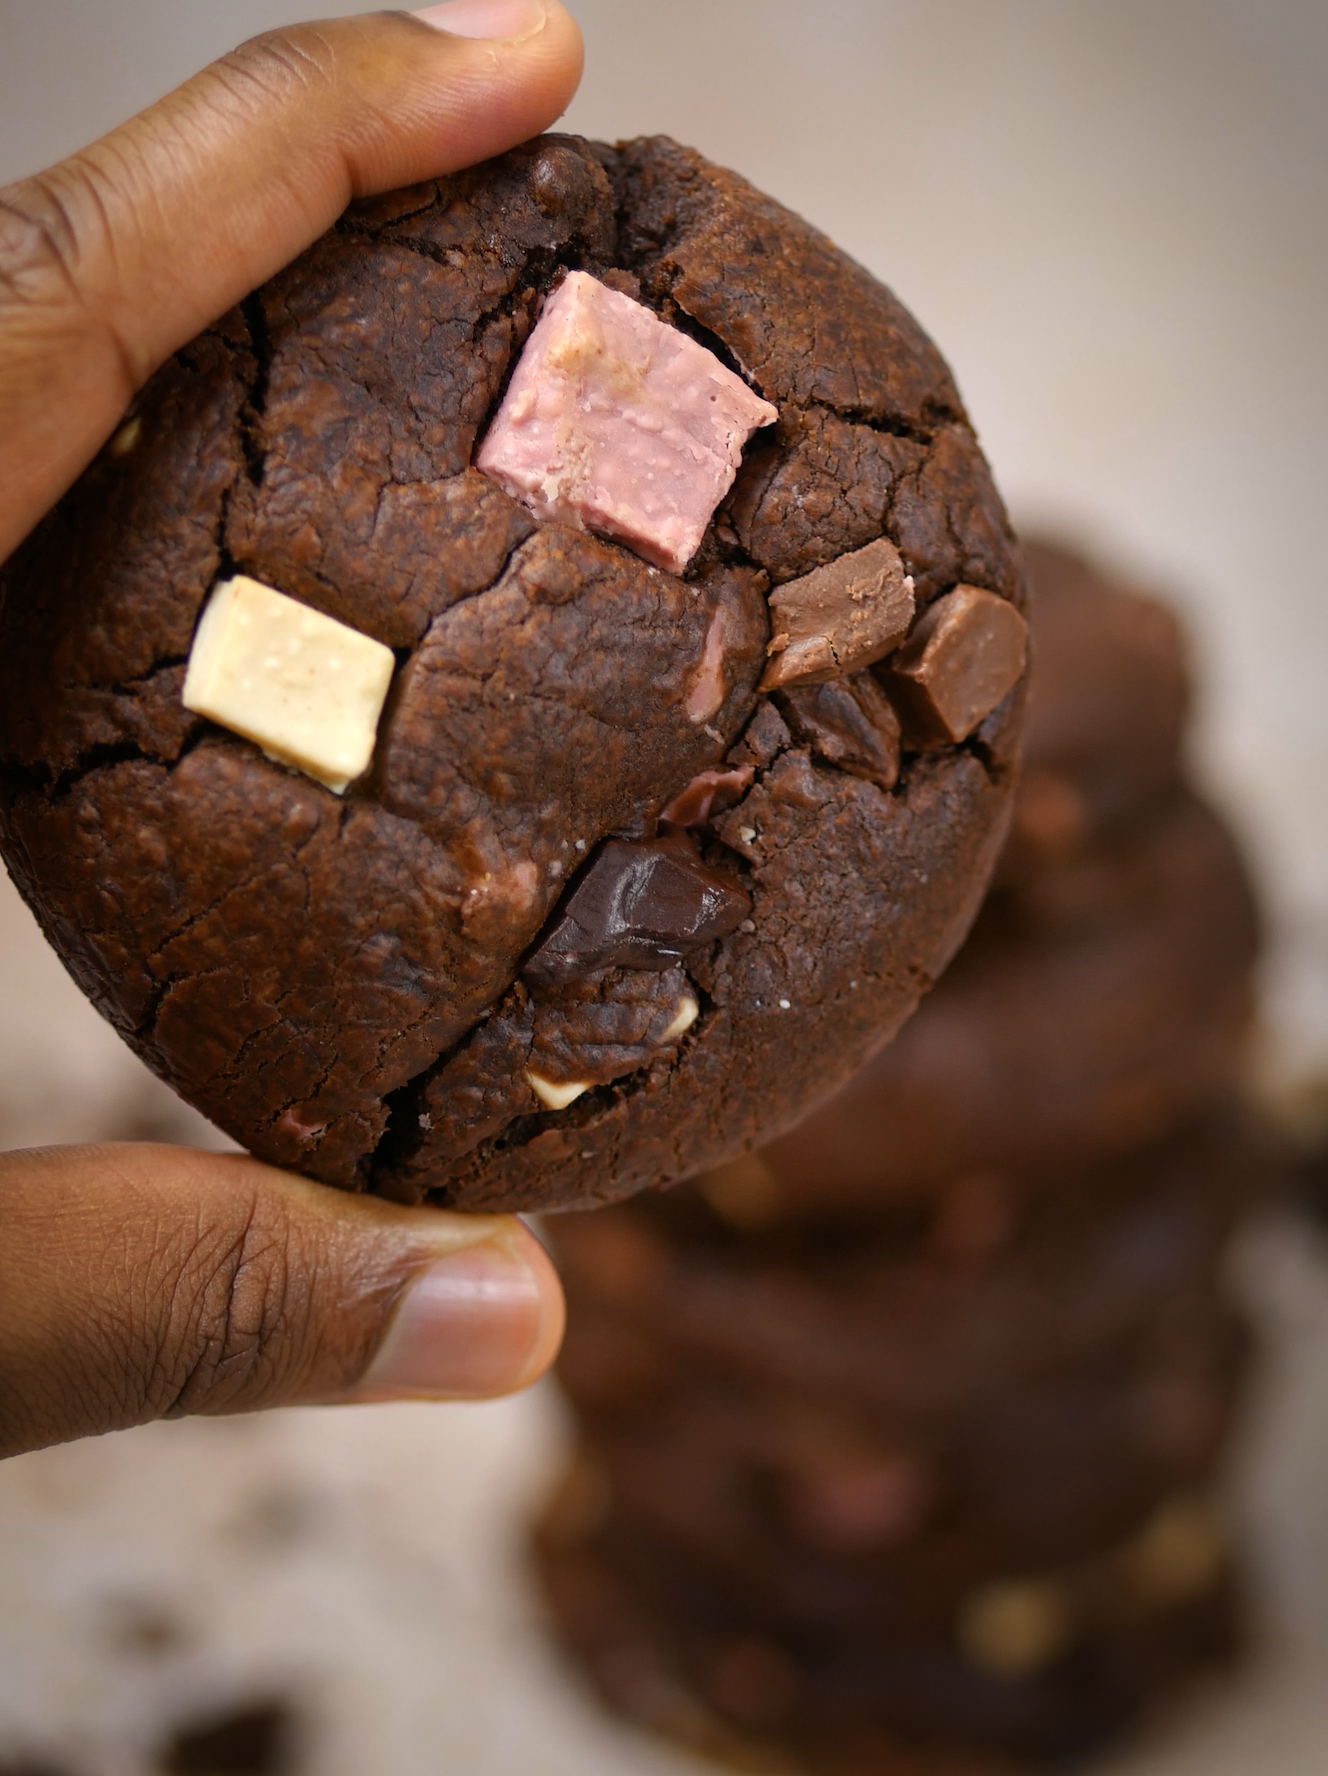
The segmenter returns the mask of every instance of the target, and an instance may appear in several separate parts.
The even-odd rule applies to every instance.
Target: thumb
[[[562,1336],[563,1304],[557,1276],[538,1242],[515,1218],[464,1216],[344,1196],[248,1159],[159,1146],[58,1148],[0,1156],[0,1456],[166,1417],[232,1413],[290,1404],[492,1397],[524,1387],[549,1367]]]
[[[564,110],[580,77],[581,43],[577,28],[558,0],[454,0],[417,14],[383,13],[291,27],[253,39],[120,128],[45,173],[0,190],[0,562],[74,479],[109,435],[134,392],[163,360],[327,230],[352,198],[434,177],[494,155],[539,132]]]

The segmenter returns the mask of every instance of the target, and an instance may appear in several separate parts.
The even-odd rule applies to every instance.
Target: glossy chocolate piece
[[[1000,703],[1021,677],[1027,658],[1027,625],[1017,610],[1004,599],[974,586],[960,585],[929,608],[890,665],[890,683],[910,741],[921,745],[955,743],[967,738]]]
[[[751,909],[749,898],[736,881],[709,868],[685,832],[673,832],[648,842],[608,841],[580,878],[545,939],[523,967],[524,977],[533,984],[565,984],[610,966],[660,971],[736,929]]]
[[[890,701],[871,671],[861,671],[844,680],[822,684],[792,687],[777,697],[792,734],[824,760],[889,791],[898,780],[901,737],[900,721]]]
[[[679,795],[673,798],[660,813],[660,823],[672,826],[696,828],[707,826],[713,815],[731,808],[749,788],[754,776],[754,767],[748,763],[724,767],[712,767],[699,772]]]
[[[760,689],[768,691],[789,685],[823,683],[843,676],[880,659],[898,646],[907,634],[914,612],[913,583],[905,573],[902,557],[892,543],[883,537],[771,592],[769,599],[773,634],[767,649],[771,657]]]

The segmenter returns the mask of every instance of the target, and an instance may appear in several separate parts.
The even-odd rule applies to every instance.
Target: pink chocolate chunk
[[[753,431],[776,420],[778,413],[704,347],[654,316],[647,308],[581,272],[572,272],[549,300],[523,351],[506,395],[476,459],[476,466],[542,517],[620,540],[656,566],[680,574],[698,547],[713,512],[733,482],[743,447]]]

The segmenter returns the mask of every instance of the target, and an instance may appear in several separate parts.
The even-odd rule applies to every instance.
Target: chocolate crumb
[[[747,764],[725,768],[713,767],[698,773],[683,791],[666,805],[659,817],[662,824],[683,827],[702,827],[708,824],[712,815],[734,806],[750,786],[754,776],[754,767]]]

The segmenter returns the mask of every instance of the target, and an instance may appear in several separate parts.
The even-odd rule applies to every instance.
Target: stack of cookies
[[[673,1193],[550,1224],[572,1309],[560,1378],[577,1416],[580,1452],[537,1532],[537,1558],[559,1630],[618,1712],[745,1767],[865,1776],[974,1771],[1066,1757],[1097,1744],[1235,1646],[1235,1577],[1213,1489],[1240,1395],[1247,1337],[1223,1290],[1222,1264],[1233,1226],[1266,1177],[1269,1160],[1234,1091],[1257,943],[1254,906],[1240,859],[1222,823],[1184,783],[1181,750],[1188,690],[1180,634],[1166,611],[1057,548],[1032,546],[1035,660],[1025,780],[997,880],[965,950],[904,1032],[842,1094],[792,1134]],[[770,1094],[779,1093],[779,1054],[770,1053]]]

